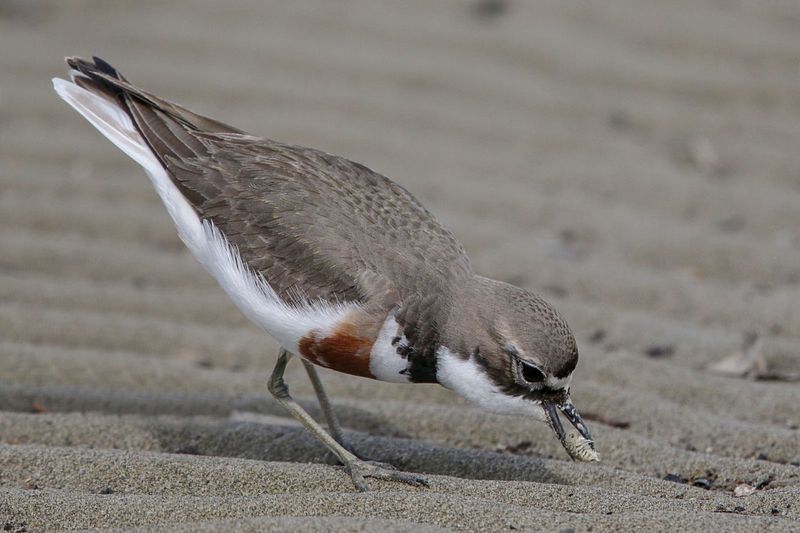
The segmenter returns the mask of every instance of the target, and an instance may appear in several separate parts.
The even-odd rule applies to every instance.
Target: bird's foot
[[[372,459],[368,455],[357,450],[348,439],[336,438],[336,441],[346,450],[358,458],[362,462],[368,463],[388,469],[393,470],[397,470],[394,466],[388,463],[383,463]],[[339,463],[343,466],[348,466],[340,460]]]
[[[359,491],[364,492],[370,490],[364,478],[370,478],[402,482],[414,486],[429,486],[427,479],[417,474],[404,472],[398,470],[390,464],[372,461],[356,460],[345,465],[345,468],[350,474],[354,484]]]

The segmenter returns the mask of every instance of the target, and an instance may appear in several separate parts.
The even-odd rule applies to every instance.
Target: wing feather
[[[133,86],[105,61],[68,58],[75,84],[96,96],[92,106],[73,105],[150,173],[163,170],[201,220],[209,222],[238,253],[245,266],[262,278],[283,301],[298,303],[321,300],[334,303],[351,302],[367,307],[375,300],[393,308],[412,343],[435,349],[437,332],[434,317],[444,315],[448,293],[473,274],[462,245],[404,188],[361,164],[320,151],[255,137],[162,99]],[[85,98],[84,94],[64,89],[70,82],[56,81],[56,88],[65,99]],[[125,127],[111,136],[106,133],[109,116]],[[396,301],[387,303],[386,294],[392,294]],[[152,168],[156,160],[161,168]]]

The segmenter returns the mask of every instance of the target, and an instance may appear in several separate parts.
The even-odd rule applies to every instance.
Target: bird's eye
[[[539,383],[545,380],[546,376],[545,376],[544,372],[535,366],[522,362],[521,364],[522,372],[522,376],[525,381],[529,383]]]

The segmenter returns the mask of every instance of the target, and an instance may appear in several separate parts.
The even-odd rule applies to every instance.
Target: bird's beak
[[[574,461],[597,461],[599,457],[595,450],[594,442],[588,428],[572,403],[567,396],[562,402],[544,402],[542,406],[547,416],[547,423],[555,433],[567,452]],[[559,411],[565,416],[581,436],[567,435],[558,415]]]

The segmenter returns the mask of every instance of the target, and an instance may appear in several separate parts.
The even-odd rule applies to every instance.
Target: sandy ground
[[[105,528],[169,531],[714,530],[800,530],[800,384],[789,379],[800,372],[800,7],[796,1],[508,2],[503,10],[457,1],[241,2],[235,10],[210,0],[185,3],[87,1],[0,1],[0,417],[0,525],[13,532]],[[349,156],[390,176],[420,197],[463,241],[479,272],[540,291],[558,305],[577,333],[582,355],[572,395],[595,433],[602,464],[572,464],[545,426],[477,412],[440,387],[390,385],[326,372],[323,376],[354,444],[368,456],[431,476],[429,490],[377,482],[373,493],[358,494],[328,454],[272,402],[264,387],[278,347],[242,317],[183,248],[143,173],[55,96],[48,79],[64,74],[63,55],[94,53],[110,60],[139,85],[252,132]],[[759,333],[764,379],[717,376],[705,367],[738,350],[749,331]],[[313,414],[319,414],[301,366],[291,365],[288,384]],[[757,490],[741,498],[732,492],[743,483]]]

